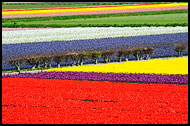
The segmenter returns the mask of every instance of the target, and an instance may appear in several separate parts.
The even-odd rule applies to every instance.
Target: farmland
[[[2,19],[2,123],[5,124],[188,124],[188,3],[182,2],[117,2],[113,3],[109,2],[102,2],[88,3],[46,2],[2,2]]]
[[[107,3],[108,2],[101,3],[103,2],[95,3],[97,2],[89,3],[72,3],[56,2],[32,2],[28,3],[28,2],[23,3],[25,2],[20,3],[12,2],[14,3],[8,2],[4,3],[2,5],[2,9],[4,10],[21,9],[26,9],[43,8],[57,8],[62,7],[60,8],[65,7],[78,7],[97,6],[114,5],[131,4],[141,4],[154,3],[156,2],[119,2]]]
[[[3,105],[2,112],[3,117],[2,122],[11,124],[16,123],[24,123],[33,124],[38,123],[43,124],[60,123],[65,124],[69,123],[76,124],[82,124],[88,123],[99,124],[112,123],[117,124],[123,123],[128,124],[133,123],[137,124],[142,123],[161,123],[159,124],[168,123],[187,123],[188,113],[188,92],[187,85],[176,85],[160,84],[156,85],[152,84],[148,85],[144,84],[101,82],[93,81],[80,81],[66,80],[44,79],[34,79],[16,78],[18,79],[10,78],[3,78],[3,88],[2,92],[3,94],[2,101]],[[7,94],[8,91],[12,95]]]
[[[188,22],[188,11],[182,10],[175,10],[173,11],[153,12],[138,12],[126,14],[105,14],[101,15],[101,14],[96,16],[80,15],[84,18],[82,18],[79,16],[60,17],[44,17],[37,19],[39,18],[26,18],[18,20],[19,19],[3,19],[3,23],[2,26],[5,27],[71,27],[76,26],[81,27],[96,26],[100,27],[103,26],[107,27],[110,26],[114,27],[121,26],[119,27],[126,26],[157,26],[155,25],[162,26],[172,26],[172,25],[176,26],[176,24],[183,26],[187,26]]]
[[[135,25],[141,25],[146,24],[148,25],[157,24],[161,26],[164,26],[170,23],[173,24],[177,23],[182,24],[186,24],[188,23],[187,18],[188,20],[188,14],[168,14],[166,15],[151,15],[141,16],[119,17],[98,18],[82,19],[73,19],[63,20],[59,20],[53,21],[55,20],[49,21],[42,21],[24,22],[18,22],[17,25],[20,26],[30,26],[28,27],[34,26],[32,27],[39,26],[45,27],[58,26],[62,26],[62,27],[71,25],[72,26],[78,26],[82,25],[86,26],[91,25],[98,26],[102,26],[105,24],[109,26],[114,26],[115,24],[119,26],[126,25],[126,26]],[[9,26],[9,24],[7,24],[4,26]],[[126,21],[127,19],[127,23]]]

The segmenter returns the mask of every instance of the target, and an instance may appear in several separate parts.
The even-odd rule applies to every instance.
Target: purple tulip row
[[[149,74],[130,74],[112,73],[104,73],[78,72],[39,72],[37,73],[23,73],[11,75],[3,75],[3,77],[7,77],[26,78],[33,78],[52,79],[56,79],[75,80],[80,80],[99,81],[105,81],[122,82],[133,82],[138,83],[136,82],[143,83],[150,83],[169,84],[188,84],[188,75],[167,75]]]

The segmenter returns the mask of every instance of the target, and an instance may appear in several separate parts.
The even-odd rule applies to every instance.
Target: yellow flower
[[[27,14],[42,13],[55,13],[68,12],[72,12],[87,11],[98,11],[113,10],[131,9],[136,9],[147,8],[151,8],[166,7],[182,6],[188,6],[188,3],[168,3],[166,4],[161,4],[147,5],[143,5],[131,6],[127,6],[129,5],[123,6],[109,7],[105,7],[89,8],[85,8],[69,9],[55,9],[35,10],[36,9],[32,10],[16,11],[2,11],[2,15],[17,14]]]
[[[179,74],[184,75],[188,74],[188,58],[187,58],[182,57],[182,58],[163,59],[157,59],[142,61],[130,61],[121,63],[109,64],[85,66],[79,66],[67,68],[58,68],[45,70],[48,71],[52,71],[63,72],[67,71],[80,72],[92,72],[111,73],[129,73],[148,74]]]

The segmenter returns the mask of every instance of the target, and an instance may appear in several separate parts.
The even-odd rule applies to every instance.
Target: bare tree
[[[78,54],[78,60],[77,65],[78,65],[80,61],[80,65],[83,65],[84,60],[89,58],[89,53],[84,51],[79,53]]]
[[[69,54],[65,54],[64,58],[65,62],[65,66],[67,66],[70,58],[70,55]]]
[[[174,49],[177,53],[178,51],[178,56],[181,57],[182,56],[182,52],[184,52],[185,51],[187,47],[185,43],[179,43],[174,45]]]
[[[138,61],[141,59],[139,58],[143,59],[141,58],[143,55],[143,48],[141,47],[134,47],[136,48],[132,48],[132,51],[131,49],[133,56],[135,56],[137,60]]]
[[[43,54],[45,55],[41,56],[41,59],[44,64],[44,67],[47,68],[47,64],[49,64],[50,69],[51,67],[53,56],[50,54]]]
[[[25,63],[26,59],[26,57],[20,56],[14,56],[12,57],[8,60],[9,62],[12,66],[16,66],[16,67],[20,74],[20,69],[23,64]]]
[[[101,54],[102,58],[103,58],[105,63],[111,62],[110,61],[111,56],[115,53],[114,52],[113,50],[104,50],[106,51],[102,51]]]
[[[95,60],[95,64],[99,63],[98,62],[98,59],[101,58],[101,52],[95,51],[91,52],[90,53],[90,58],[94,60]]]
[[[124,51],[125,50],[118,50],[117,53],[118,58],[118,62],[121,62],[121,59],[123,55]]]
[[[53,56],[54,61],[57,63],[57,67],[60,68],[61,63],[63,60],[65,56],[65,54],[63,53],[55,53]]]
[[[32,69],[34,70],[36,65],[39,69],[40,67],[41,61],[42,61],[40,56],[38,55],[29,55],[31,56],[27,56],[26,61],[26,63],[32,65]]]
[[[72,62],[73,60],[72,66],[76,65],[76,61],[78,56],[78,53],[76,52],[70,52],[72,53],[68,53],[68,55],[70,58],[71,60],[72,58]],[[78,62],[78,61],[77,60],[77,62]]]
[[[124,49],[123,52],[123,56],[125,57],[125,61],[128,61],[129,57],[133,54],[131,49]]]
[[[143,51],[146,56],[146,60],[149,60],[150,59],[150,55],[154,52],[154,48],[152,47],[145,47],[144,46]]]

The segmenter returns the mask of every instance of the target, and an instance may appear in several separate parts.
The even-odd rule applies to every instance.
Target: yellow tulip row
[[[144,74],[163,74],[161,75],[170,74],[176,74],[187,75],[188,73],[188,58],[183,57],[179,58],[163,59],[157,59],[142,61],[130,61],[121,63],[109,64],[98,65],[86,66],[76,66],[68,68],[57,68],[45,70],[47,71],[66,72],[64,71],[81,72],[91,72],[110,73],[123,73],[127,74],[131,73]]]
[[[169,3],[165,4],[153,4],[143,5],[129,6],[125,5],[127,6],[121,6],[109,7],[105,7],[89,8],[85,8],[65,9],[67,8],[63,9],[51,9],[39,10],[35,9],[33,10],[17,11],[2,11],[2,15],[17,14],[27,14],[44,13],[56,13],[67,12],[71,12],[88,11],[97,11],[114,10],[131,9],[152,8],[167,7],[184,6],[188,6],[188,3]]]

